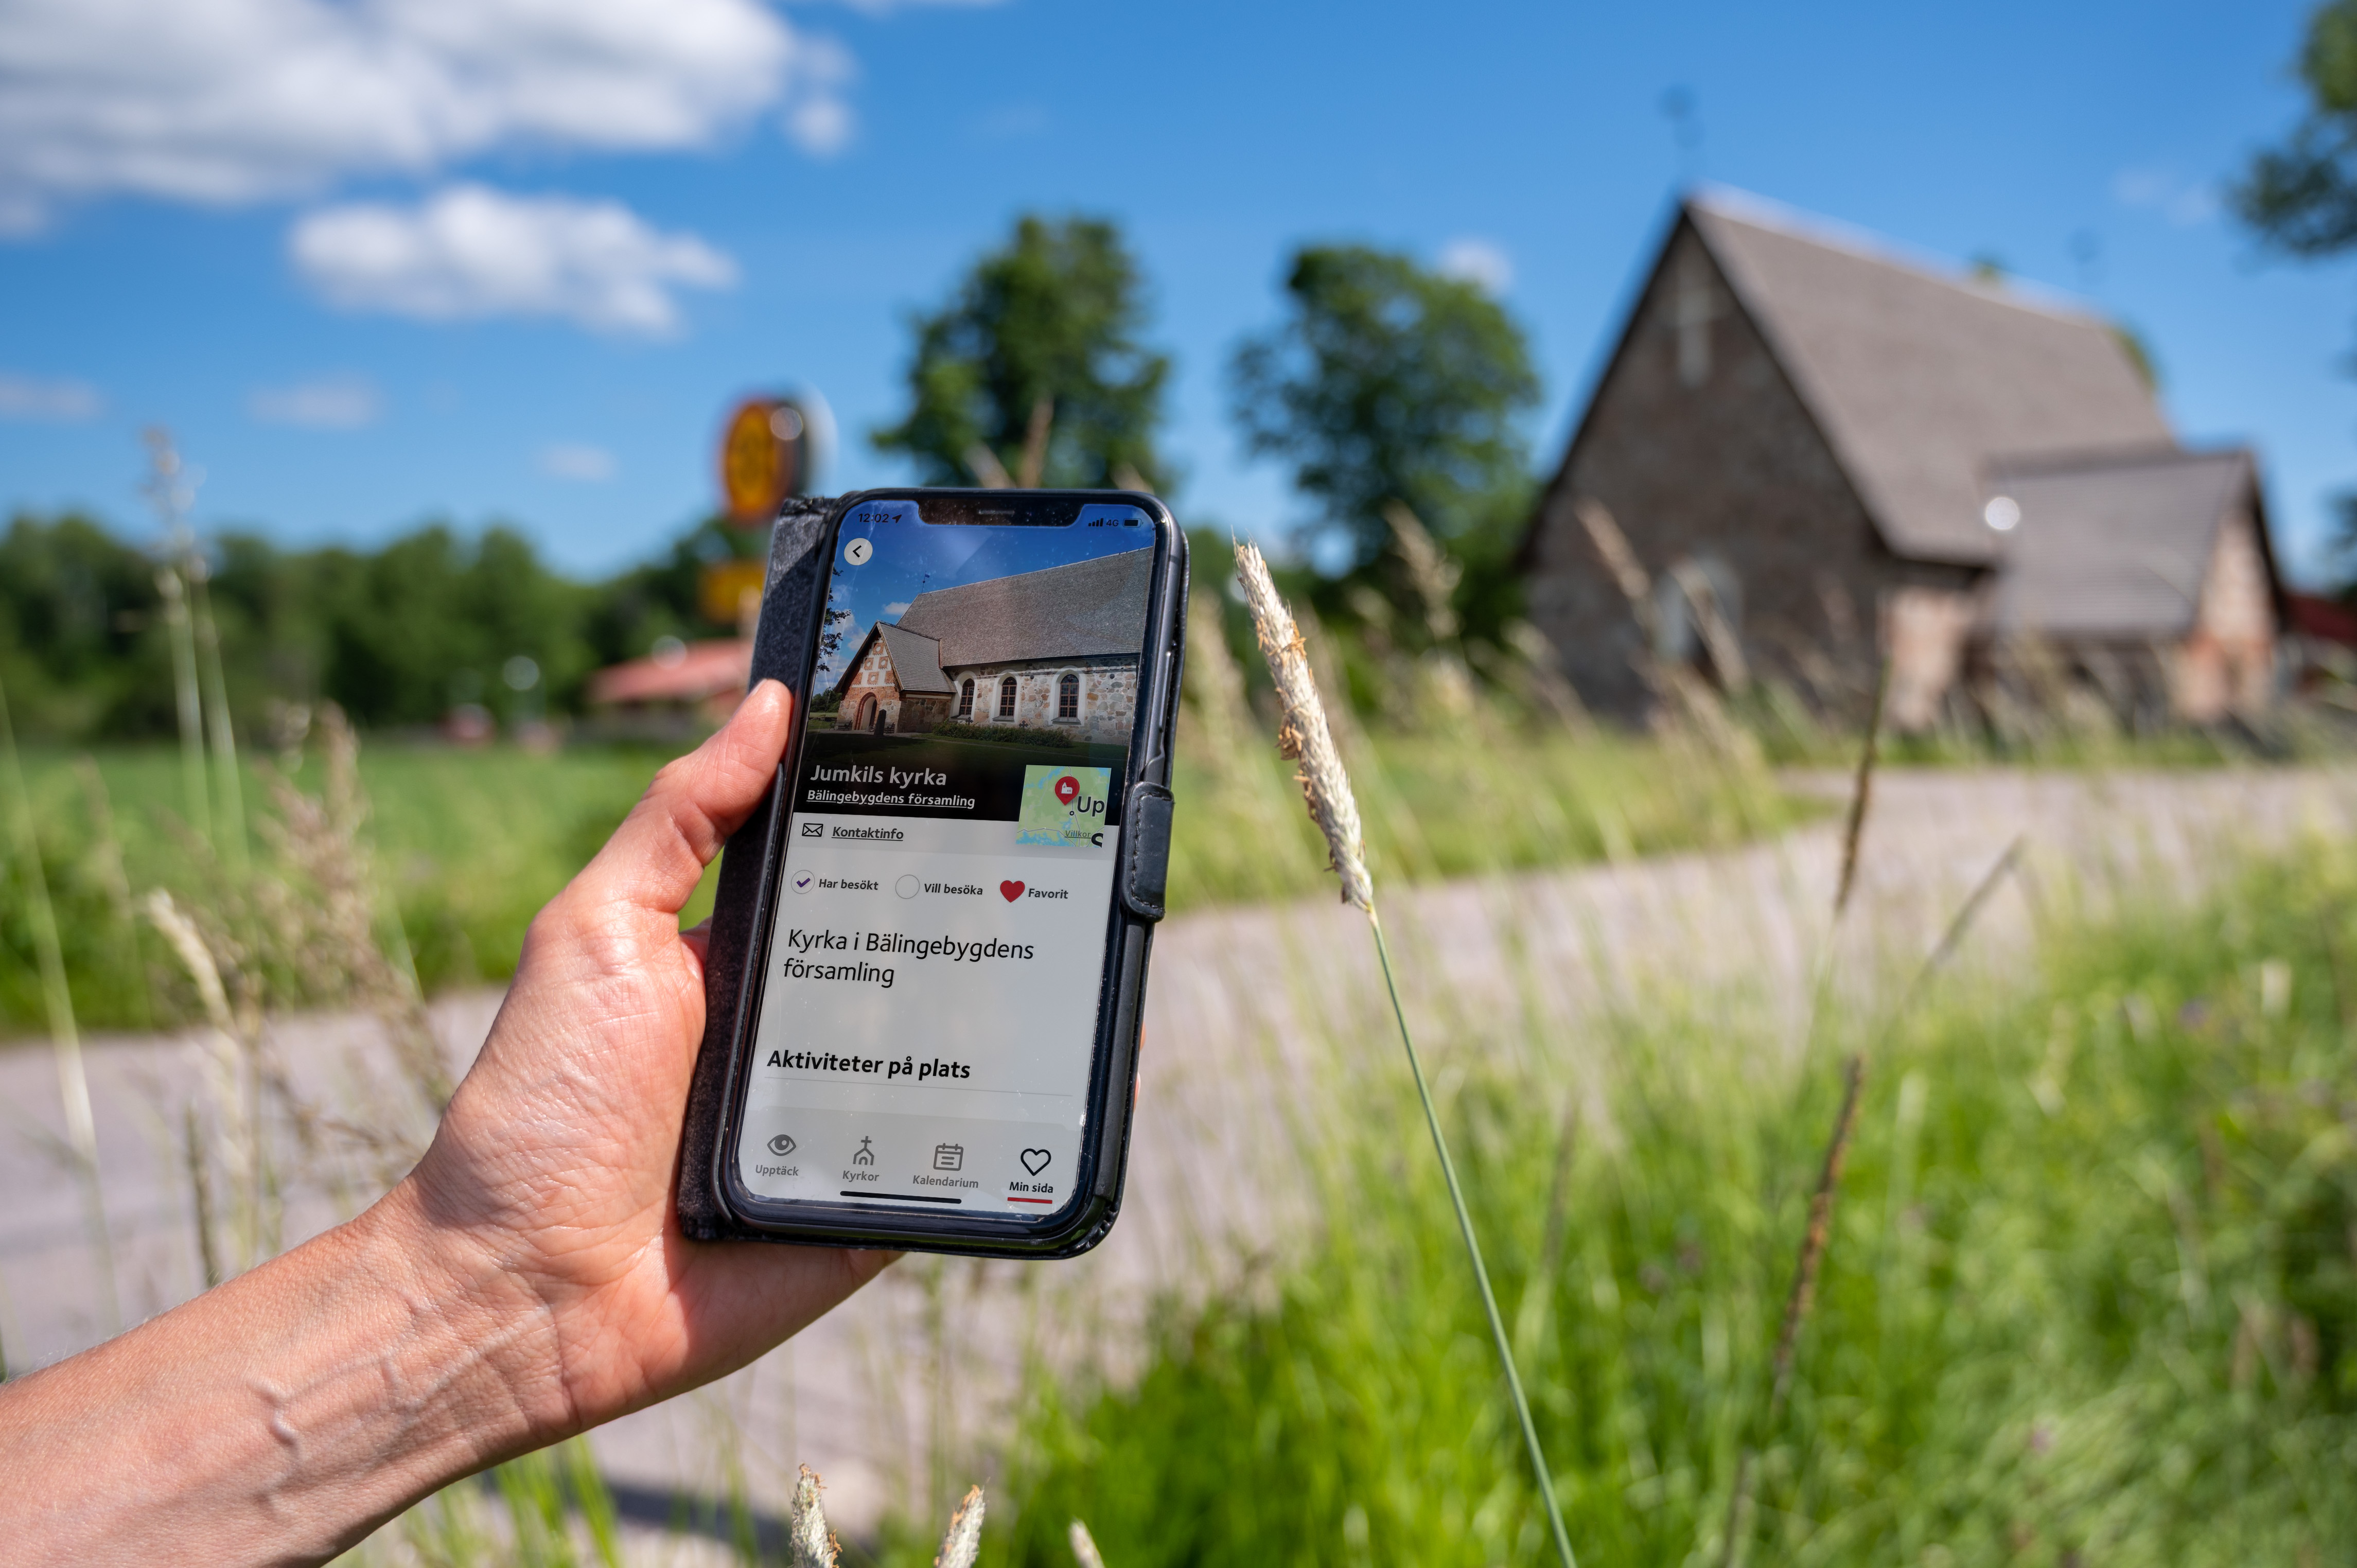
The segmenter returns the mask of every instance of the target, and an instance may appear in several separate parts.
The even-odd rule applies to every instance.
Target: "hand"
[[[704,929],[682,935],[677,918],[710,860],[770,788],[791,716],[786,691],[772,681],[755,690],[727,725],[693,754],[668,765],[597,857],[532,922],[515,980],[478,1061],[456,1094],[426,1156],[387,1202],[410,1212],[431,1249],[482,1258],[518,1313],[538,1322],[513,1372],[540,1431],[562,1436],[665,1398],[742,1366],[832,1307],[890,1261],[878,1251],[693,1243],[678,1230],[672,1195],[690,1074],[705,1027]]]
[[[701,933],[681,934],[677,918],[709,862],[770,787],[793,714],[784,689],[765,682],[717,736],[663,771],[604,850],[534,920],[501,1013],[418,1166],[365,1214],[113,1341],[0,1390],[0,1540],[25,1562],[267,1563],[322,1562],[400,1509],[459,1477],[707,1381],[746,1363],[827,1311],[891,1261],[883,1252],[691,1242],[679,1232],[671,1200],[688,1083],[705,1023]]]

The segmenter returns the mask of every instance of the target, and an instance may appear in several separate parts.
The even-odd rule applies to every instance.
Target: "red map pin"
[[[1070,806],[1080,792],[1080,787],[1076,779],[1069,774],[1059,778],[1053,785],[1053,790],[1060,804]]]

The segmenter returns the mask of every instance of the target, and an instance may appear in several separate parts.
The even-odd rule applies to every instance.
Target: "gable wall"
[[[902,711],[904,700],[884,638],[872,634],[866,650],[855,669],[835,717],[835,726],[844,729],[864,729],[873,727],[865,714],[866,701],[871,699],[882,715],[884,731],[895,732],[907,727]]]
[[[1571,508],[1577,498],[1592,494],[1610,510],[1647,570],[1657,577],[1680,556],[1711,554],[1726,564],[1739,585],[1744,650],[1761,673],[1791,679],[1818,655],[1871,676],[1875,619],[1887,594],[1902,585],[1952,594],[1968,590],[1977,575],[1966,568],[1900,562],[1887,551],[1826,442],[1689,224],[1682,220],[1646,288],[1563,468],[1542,500],[1525,558],[1529,618],[1563,654],[1566,672],[1594,707],[1631,717],[1643,711],[1647,696],[1630,661],[1641,640],[1635,622]],[[1706,371],[1681,372],[1680,296],[1698,285],[1708,302]]]
[[[2273,692],[2276,628],[2269,574],[2258,542],[2256,521],[2249,506],[2241,506],[2222,525],[2203,582],[2194,628],[2174,656],[2170,672],[2172,704],[2179,716],[2197,722],[2213,722],[2232,713],[2251,713],[2266,706]]]
[[[861,660],[854,676],[853,689],[859,691],[889,687],[897,697],[898,692],[892,664],[885,640],[881,636],[874,636],[866,655]]]

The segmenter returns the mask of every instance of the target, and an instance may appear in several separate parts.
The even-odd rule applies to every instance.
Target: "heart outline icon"
[[[999,889],[1004,898],[1010,903],[1019,898],[1025,891],[1026,884],[1016,880],[1006,880],[1000,883]]]
[[[1025,1148],[1020,1155],[1020,1160],[1028,1174],[1036,1176],[1051,1163],[1052,1152],[1043,1148]]]

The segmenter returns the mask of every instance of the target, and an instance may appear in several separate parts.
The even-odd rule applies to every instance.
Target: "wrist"
[[[370,1271],[396,1305],[390,1313],[403,1337],[399,1359],[414,1367],[416,1394],[434,1399],[441,1439],[457,1444],[451,1475],[462,1475],[571,1435],[583,1426],[567,1391],[555,1315],[528,1276],[469,1225],[441,1219],[414,1174],[344,1229],[356,1267]]]
[[[502,1276],[482,1249],[434,1225],[405,1184],[361,1216],[98,1348],[0,1390],[0,1433],[45,1433],[41,1444],[0,1442],[0,1536],[34,1561],[178,1561],[197,1542],[205,1560],[230,1563],[323,1562],[404,1508],[452,1481],[567,1430],[549,1318],[529,1292]]]

